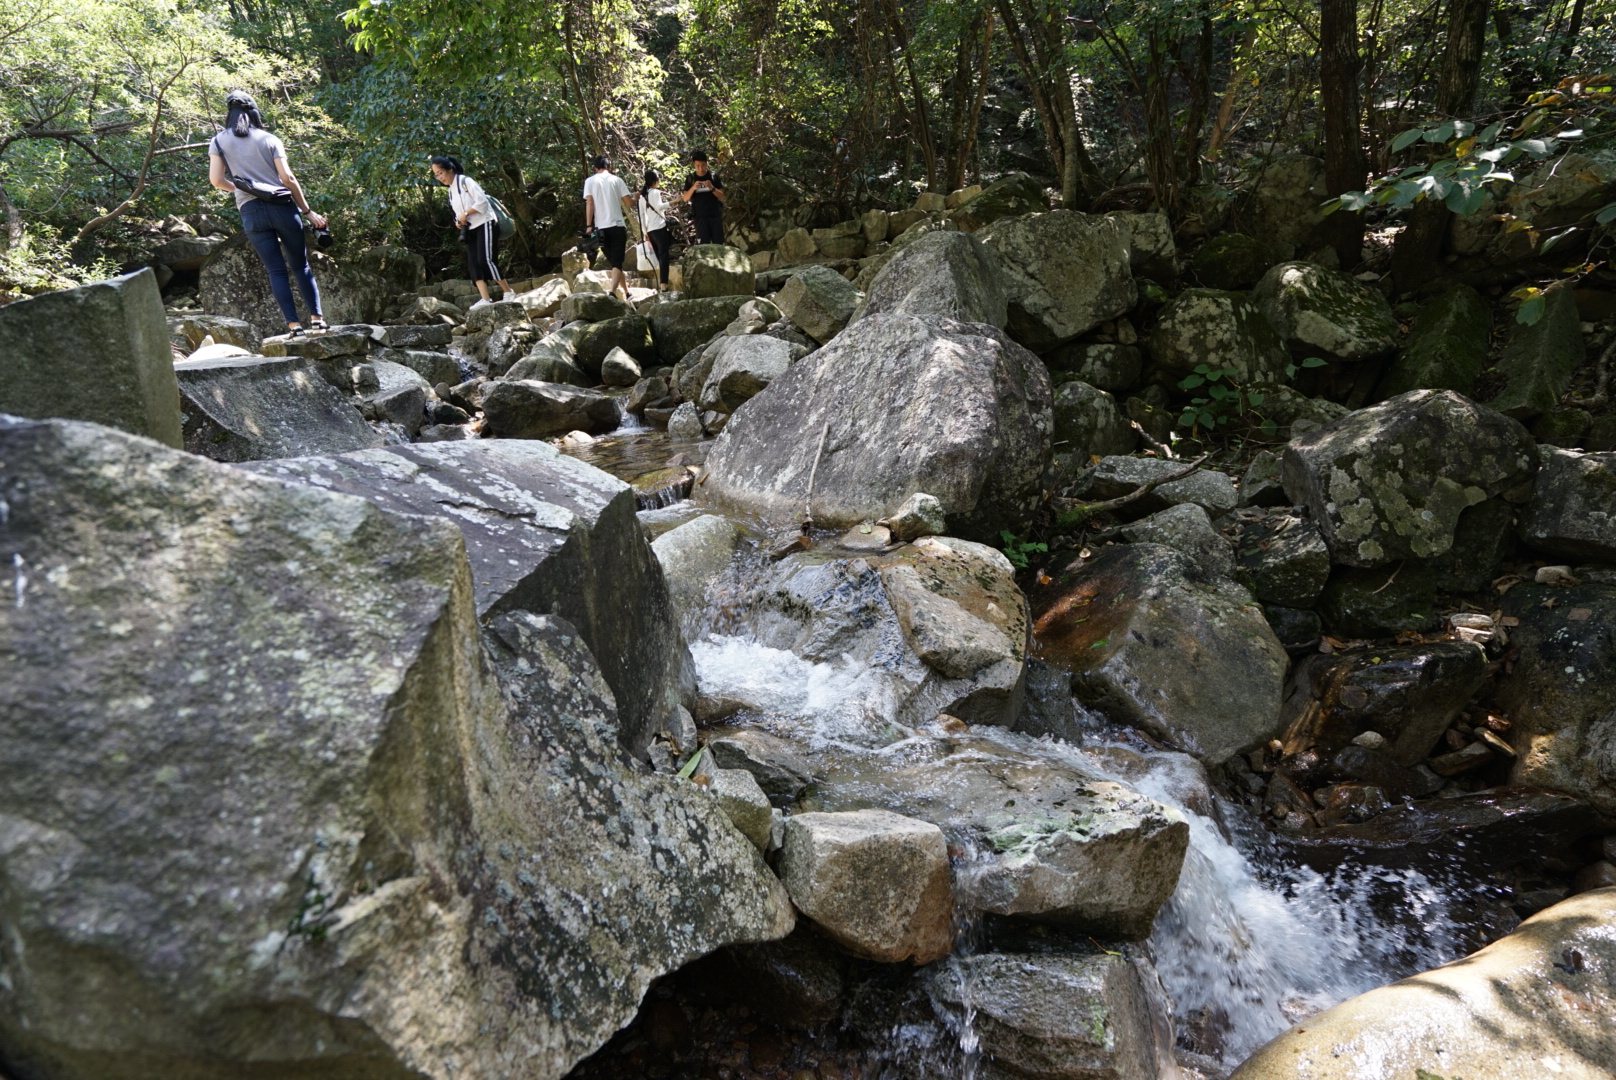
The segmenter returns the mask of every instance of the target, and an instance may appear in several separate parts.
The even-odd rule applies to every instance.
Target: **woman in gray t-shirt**
[[[313,330],[327,329],[315,280],[308,261],[303,218],[316,228],[325,228],[328,220],[310,209],[298,181],[288,165],[283,143],[264,128],[261,116],[251,95],[239,90],[228,95],[226,127],[210,141],[210,182],[214,187],[233,193],[245,232],[266,269],[275,298],[294,337],[303,333],[290,281],[295,278],[305,300]],[[279,192],[270,199],[258,197],[236,179],[260,185],[260,190]]]

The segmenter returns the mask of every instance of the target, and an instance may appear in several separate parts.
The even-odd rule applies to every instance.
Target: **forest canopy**
[[[257,94],[269,126],[285,140],[315,208],[332,216],[346,249],[391,238],[426,252],[450,247],[442,196],[426,185],[426,156],[452,153],[507,203],[520,223],[516,257],[537,267],[563,250],[582,224],[577,192],[588,158],[604,152],[632,182],[644,168],[677,171],[693,148],[707,148],[733,188],[730,219],[743,225],[775,203],[823,203],[830,221],[867,206],[906,207],[920,191],[946,192],[1016,171],[1030,173],[1062,205],[1081,210],[1160,208],[1190,238],[1237,185],[1282,151],[1322,156],[1331,196],[1342,198],[1334,244],[1349,263],[1367,225],[1390,214],[1407,227],[1410,258],[1449,212],[1476,212],[1490,183],[1570,145],[1600,161],[1610,157],[1616,0],[1326,0],[1318,6],[1259,0],[937,0],[358,0],[230,0],[223,6],[172,0],[0,0],[0,275],[21,288],[90,276],[136,257],[135,233],[168,215],[231,215],[228,199],[206,185],[206,144],[222,119],[223,93],[239,85]]]

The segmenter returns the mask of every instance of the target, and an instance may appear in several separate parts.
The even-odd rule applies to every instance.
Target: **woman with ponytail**
[[[667,289],[669,278],[669,260],[672,238],[666,224],[667,201],[659,186],[660,176],[654,169],[646,169],[639,199],[639,210],[642,231],[651,245],[658,263],[660,279],[659,291]]]
[[[226,98],[227,118],[223,129],[210,142],[210,184],[233,194],[248,239],[266,269],[273,294],[293,336],[304,334],[290,282],[295,278],[306,303],[312,329],[329,329],[322,313],[319,291],[308,261],[304,229],[305,220],[316,229],[326,229],[327,219],[310,209],[303,190],[289,166],[283,143],[264,128],[262,118],[252,96],[238,89]]]
[[[464,174],[462,166],[455,158],[444,156],[430,157],[431,172],[437,181],[450,189],[450,203],[467,249],[468,274],[482,296],[473,308],[492,302],[488,281],[497,281],[508,299],[514,292],[498,269],[499,225],[492,204],[479,184]]]

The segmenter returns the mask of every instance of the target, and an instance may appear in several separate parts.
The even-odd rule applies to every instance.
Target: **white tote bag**
[[[648,238],[650,230],[646,228],[644,213],[645,201],[643,194],[639,201],[639,216],[643,240],[634,247],[637,263],[637,268],[641,270],[659,270],[661,265],[653,246]]]

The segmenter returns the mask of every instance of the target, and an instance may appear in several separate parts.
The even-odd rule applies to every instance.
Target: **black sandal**
[[[286,337],[293,339],[300,338],[306,336],[306,330],[301,326],[288,328]]]
[[[311,325],[310,329],[314,332],[324,332],[329,331],[330,327],[326,320],[321,316],[314,316],[311,320]]]

